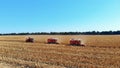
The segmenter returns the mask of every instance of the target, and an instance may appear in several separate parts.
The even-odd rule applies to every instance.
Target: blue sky
[[[0,0],[0,33],[20,32],[52,32],[77,31],[91,31],[95,30],[96,31],[115,30],[119,30],[120,26],[120,0]]]

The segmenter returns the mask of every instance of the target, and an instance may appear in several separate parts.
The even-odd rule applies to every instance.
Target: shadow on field
[[[76,45],[64,44],[66,46],[77,47],[85,47],[87,46],[77,45]]]

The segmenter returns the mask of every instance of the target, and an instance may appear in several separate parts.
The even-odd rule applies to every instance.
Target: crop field
[[[28,35],[36,40],[35,41],[34,43],[26,43],[25,40],[27,36],[0,36],[0,63],[5,63],[11,65],[16,66],[16,68],[120,68],[120,35],[30,35],[32,36]],[[81,39],[82,43],[86,45],[85,47],[81,46],[70,46],[69,44],[69,40],[72,38]],[[58,42],[61,44],[47,44],[47,39],[49,38],[58,38]]]

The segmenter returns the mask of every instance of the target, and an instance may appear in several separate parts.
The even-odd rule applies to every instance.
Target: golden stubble
[[[119,46],[120,40],[120,36],[118,35],[30,35],[32,36],[28,35],[36,40],[35,41],[34,43],[26,43],[25,40],[27,36],[0,36],[0,61],[18,66],[20,66],[23,68],[29,67],[34,68],[61,68],[65,67],[72,68],[119,68],[120,60],[120,44]],[[78,46],[71,46],[69,45],[69,41],[71,38],[80,39],[81,39],[82,43],[83,43],[87,46],[84,47]],[[58,42],[61,44],[47,44],[47,39],[49,38],[58,38]]]

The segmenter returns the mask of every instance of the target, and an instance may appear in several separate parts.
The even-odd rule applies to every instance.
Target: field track
[[[65,35],[33,35],[29,37],[33,37],[35,40],[35,42],[33,43],[28,43],[24,42],[27,36],[0,36],[0,62],[6,63],[23,68],[28,68],[26,67],[33,68],[120,68],[120,35]],[[73,46],[69,46],[69,41],[72,37],[73,38],[81,39],[83,44],[87,45],[85,47]],[[46,42],[47,38],[52,38],[50,37],[57,38],[58,38],[58,42],[61,44],[47,44]]]

